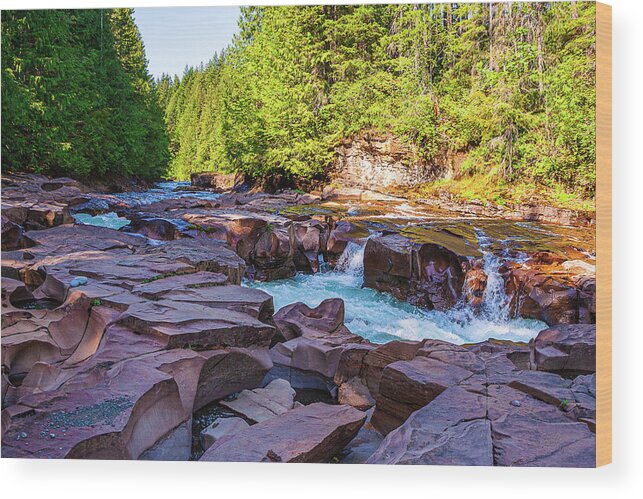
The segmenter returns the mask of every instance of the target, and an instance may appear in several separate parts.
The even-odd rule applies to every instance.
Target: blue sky
[[[181,75],[186,65],[194,66],[210,60],[215,52],[219,52],[231,42],[234,34],[238,32],[237,23],[240,7],[234,6],[214,7],[146,8],[135,8],[134,17],[142,36],[151,73],[155,78],[164,73]]]

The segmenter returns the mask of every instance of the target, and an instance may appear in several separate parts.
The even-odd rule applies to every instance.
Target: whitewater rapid
[[[489,279],[481,314],[476,315],[468,306],[462,305],[445,312],[424,310],[397,299],[388,294],[362,287],[364,246],[353,242],[349,243],[334,270],[311,275],[299,274],[290,279],[268,282],[245,282],[246,285],[264,290],[273,296],[276,310],[290,303],[302,302],[313,308],[326,298],[342,298],[345,303],[345,324],[353,332],[375,343],[384,343],[394,340],[419,340],[427,338],[439,339],[458,344],[479,342],[490,338],[527,341],[548,326],[544,323],[536,320],[509,317],[509,304],[502,285],[502,277],[497,273],[502,261],[485,248],[485,241],[481,240],[481,250],[484,256],[484,270],[488,273]]]

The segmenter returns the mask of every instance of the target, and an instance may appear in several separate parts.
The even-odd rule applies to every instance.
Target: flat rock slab
[[[477,466],[493,466],[493,452],[490,421],[486,419],[486,401],[484,397],[469,392],[459,387],[453,387],[446,390],[429,404],[412,414],[404,424],[387,435],[377,451],[368,459],[367,464],[415,464]]]
[[[316,403],[294,409],[274,418],[252,426],[233,435],[225,436],[215,442],[201,457],[201,461],[240,462],[327,462],[347,445],[357,434],[366,419],[366,414],[349,406]]]
[[[245,313],[264,322],[271,322],[274,311],[273,299],[271,295],[259,289],[235,285],[224,285],[226,286],[206,287],[201,287],[194,289],[190,289],[178,290],[167,297],[176,302],[184,302],[202,305],[213,308],[222,308],[234,311]]]
[[[260,388],[253,390],[244,390],[233,400],[222,400],[220,404],[233,410],[252,422],[257,423],[267,420],[284,413],[293,408],[295,395],[295,391],[286,380],[280,379],[276,379],[269,384],[264,388]]]
[[[596,459],[596,444],[595,437],[586,424],[573,422],[551,422],[538,420],[528,415],[508,414],[492,422],[495,464],[501,466],[536,466],[559,467],[595,467]]]
[[[274,328],[245,313],[184,302],[168,300],[133,304],[120,318],[120,322],[138,333],[150,335],[170,348],[186,346],[201,348],[268,346],[274,333]]]
[[[206,239],[179,239],[161,245],[142,248],[137,253],[144,255],[155,255],[173,261],[178,261],[190,265],[198,271],[206,271],[225,274],[231,284],[240,284],[246,269],[245,262],[231,248],[220,242]]]
[[[250,427],[250,426],[244,419],[237,417],[226,417],[224,418],[218,418],[210,425],[200,432],[200,441],[202,449],[206,450],[210,447],[220,438],[229,434],[233,434]]]
[[[147,299],[159,299],[164,296],[173,292],[188,289],[223,285],[227,283],[227,276],[221,273],[207,272],[196,272],[194,273],[171,276],[136,285],[132,288],[132,292],[141,296]]]

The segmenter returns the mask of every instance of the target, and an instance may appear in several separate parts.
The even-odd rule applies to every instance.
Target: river
[[[509,317],[508,300],[504,292],[504,284],[499,272],[505,253],[498,251],[509,239],[489,236],[484,230],[486,222],[482,221],[481,228],[474,227],[488,282],[481,309],[477,314],[466,305],[459,305],[447,311],[428,311],[399,300],[388,294],[362,287],[364,246],[350,242],[333,270],[327,270],[310,275],[301,273],[292,278],[268,282],[254,282],[244,279],[244,285],[264,290],[273,296],[276,310],[288,304],[299,301],[311,306],[317,306],[322,300],[333,297],[343,298],[345,305],[345,323],[351,331],[375,343],[384,343],[395,339],[412,340],[435,338],[458,344],[477,342],[490,338],[527,341],[548,325],[536,320]],[[180,190],[190,184],[186,182],[163,182],[148,191],[114,194],[131,205],[140,205],[171,198],[186,197],[215,200],[220,195],[209,192]],[[422,221],[422,214],[417,214],[403,204],[394,212],[389,212],[384,215],[366,215],[366,219],[372,217],[371,233],[384,223],[404,221],[405,230],[416,229],[414,222]],[[130,222],[111,212],[100,215],[76,214],[76,222],[120,229]],[[514,229],[536,233],[541,229],[523,224],[515,224]],[[512,259],[520,258],[514,253]]]

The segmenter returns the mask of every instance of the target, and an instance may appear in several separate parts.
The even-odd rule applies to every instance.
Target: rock
[[[1,221],[1,247],[2,251],[13,250],[30,246],[30,241],[23,236],[24,232],[22,226],[10,220],[2,214]]]
[[[379,346],[367,352],[363,359],[363,367],[361,371],[361,377],[373,397],[377,397],[383,370],[390,364],[400,360],[411,360],[416,356],[418,351],[422,346],[422,342],[404,341],[393,341]]]
[[[206,359],[199,376],[193,411],[197,410],[212,402],[243,390],[258,388],[267,372],[274,366],[266,349],[260,348],[231,348],[201,352],[199,354]]]
[[[339,386],[343,383],[355,377],[361,377],[365,366],[364,359],[368,353],[377,347],[368,343],[351,343],[345,347],[342,351],[334,379],[335,384]]]
[[[588,266],[585,262],[574,261],[573,265],[568,261],[551,253],[536,253],[525,263],[505,263],[501,270],[505,281],[507,294],[511,297],[510,307],[515,315],[541,320],[551,326],[559,324],[578,323],[594,323],[596,313],[595,306],[596,294],[594,273],[588,274],[584,273]]]
[[[572,382],[557,375],[549,373],[532,371],[522,371],[515,374],[513,379],[508,386],[527,394],[534,398],[560,408],[565,412],[570,409],[575,399],[574,395],[571,389]]]
[[[194,229],[187,233],[193,237],[217,240],[228,244],[246,263],[249,277],[259,280],[271,280],[291,277],[295,274],[296,270],[293,260],[295,243],[294,238],[294,229],[290,220],[278,216],[252,213],[248,211],[236,210],[219,210],[214,213],[210,211],[198,212],[191,211],[183,214],[182,219],[189,223]]]
[[[150,299],[155,300],[172,293],[186,289],[201,288],[212,286],[220,286],[228,283],[228,278],[225,274],[212,272],[203,271],[193,273],[170,276],[135,285],[132,289],[132,292],[141,296],[146,299]]]
[[[366,419],[365,414],[349,406],[333,405],[315,403],[310,405],[296,408],[281,415],[230,435],[222,436],[201,457],[201,461],[246,462],[327,462],[349,443],[357,434]]]
[[[135,232],[151,239],[160,240],[172,240],[180,238],[182,233],[181,229],[186,225],[173,220],[157,217],[134,216],[129,213],[126,218],[130,218],[130,223],[126,230],[129,232]]]
[[[464,279],[460,257],[444,247],[433,243],[417,243],[405,236],[397,234],[371,238],[367,240],[364,256],[364,286],[390,293],[397,298],[429,309],[446,310],[455,304],[461,296]]]
[[[543,466],[566,467],[595,467],[596,460],[595,456],[596,450],[595,438],[584,423],[539,421],[529,416],[508,414],[492,422],[492,431],[494,447],[495,464],[501,466]]]
[[[448,364],[434,359],[423,357],[417,357],[412,360],[406,361],[398,361],[388,365],[383,372],[379,387],[379,392],[376,398],[376,405],[372,420],[373,426],[385,435],[399,426],[415,411],[426,405],[448,388],[459,384],[471,376],[472,372],[452,364]]]
[[[288,305],[280,309],[274,316],[274,322],[283,339],[287,341],[300,337],[313,340],[323,340],[326,344],[341,345],[349,343],[360,343],[364,341],[361,337],[350,332],[344,325],[344,303],[342,299],[336,298],[332,298],[322,301],[316,308],[311,308],[300,302]]]
[[[192,443],[192,421],[190,419],[172,430],[158,441],[153,447],[145,451],[139,458],[140,460],[163,461],[186,461],[190,458]]]
[[[197,271],[206,271],[227,275],[229,283],[239,285],[245,273],[245,262],[227,246],[216,241],[202,240],[181,239],[162,245],[143,248],[138,254],[145,255],[155,255],[171,261],[178,261],[190,265]]]
[[[198,304],[213,308],[242,312],[268,324],[272,324],[274,309],[272,296],[262,290],[243,286],[231,285],[220,286],[198,287],[173,291],[168,297],[175,302],[184,302],[188,304]]]
[[[440,174],[435,165],[422,161],[415,160],[409,163],[405,158],[414,157],[410,147],[390,134],[378,135],[366,133],[361,136],[350,139],[346,139],[336,148],[336,152],[333,169],[335,173],[334,181],[345,187],[369,189],[377,191],[394,186],[413,186],[430,181]]]
[[[358,409],[364,411],[375,405],[375,401],[368,390],[368,389],[358,377],[354,377],[341,384],[338,389],[338,401],[340,404],[349,405]]]
[[[270,383],[264,388],[259,388],[252,390],[243,390],[234,400],[222,400],[220,404],[242,415],[246,419],[255,423],[265,421],[281,414],[293,408],[294,402],[295,392],[287,381],[280,379],[276,379]]]
[[[366,342],[363,338],[350,332],[343,323],[344,317],[344,304],[342,299],[326,299],[317,307],[311,308],[301,302],[285,306],[275,314],[274,320],[280,333],[280,339],[289,340],[282,343],[277,343],[271,350],[271,357],[275,363],[294,368],[318,373],[327,378],[331,379],[335,376],[343,350],[351,345]]]
[[[128,362],[118,369],[105,373],[103,380],[93,386],[91,390],[80,388],[64,392],[56,391],[28,402],[36,411],[25,416],[11,421],[3,439],[2,457],[113,459],[136,459],[171,430],[181,424],[186,417],[177,385],[171,376],[136,362]],[[15,441],[15,436],[23,432],[33,431],[26,447],[26,441]],[[34,428],[41,429],[40,433],[33,433]]]
[[[329,228],[327,224],[313,219],[293,223],[295,248],[293,260],[298,271],[313,273],[319,271],[319,256],[325,253],[329,232]]]
[[[344,253],[349,243],[354,243],[363,247],[366,243],[366,239],[369,235],[368,231],[349,221],[338,221],[335,225],[329,235],[326,248],[327,253],[332,264],[335,265],[340,256]]]
[[[203,450],[207,450],[209,448],[220,438],[226,435],[236,433],[250,427],[250,426],[244,419],[236,417],[229,417],[225,418],[218,418],[200,433],[200,443]]]
[[[368,459],[375,453],[382,443],[383,437],[376,431],[372,427],[369,423],[370,417],[372,414],[372,409],[366,412],[367,416],[366,422],[359,431],[356,437],[343,449],[339,456],[339,464],[365,464]]]
[[[487,286],[488,277],[482,268],[478,264],[466,272],[463,287],[463,294],[466,302],[477,311],[481,307],[484,297],[484,293]]]
[[[368,460],[367,464],[414,464],[476,466],[490,466],[494,464],[490,422],[486,418],[486,404],[485,397],[471,393],[459,387],[452,387],[447,389],[427,405],[412,413],[406,422],[388,434],[378,449]]]
[[[236,173],[227,174],[215,172],[199,172],[197,173],[192,173],[190,177],[192,186],[203,188],[212,189],[216,192],[223,192],[233,190],[237,187],[242,185],[245,181],[243,174],[234,174]]]
[[[262,381],[260,385],[264,386],[276,379],[281,379],[286,380],[295,390],[311,390],[323,393],[327,393],[329,398],[333,398],[336,392],[336,387],[332,381],[318,373],[309,371],[305,371],[295,368],[278,364],[274,364]]]
[[[596,371],[596,324],[574,324],[566,325],[562,324],[540,332],[530,343],[530,361],[533,368],[541,371],[580,372],[590,373]]]
[[[214,349],[220,347],[235,347],[268,346],[274,334],[274,328],[245,313],[219,308],[215,308],[193,303],[164,299],[154,302],[135,303],[120,317],[119,322],[139,333],[149,335],[163,344],[168,348],[187,347],[206,349]]]
[[[336,372],[341,354],[343,350],[341,346],[330,346],[320,341],[300,337],[283,343],[277,343],[269,352],[274,363],[285,366],[319,374],[327,378],[332,379]]]

